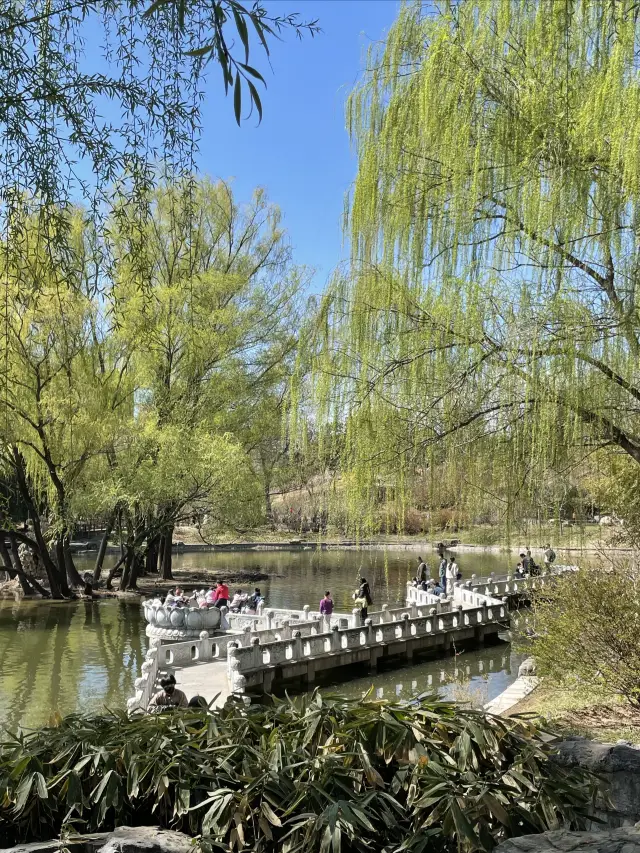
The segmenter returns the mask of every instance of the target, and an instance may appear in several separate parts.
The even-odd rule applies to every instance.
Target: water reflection
[[[19,724],[28,727],[43,723],[54,712],[66,713],[77,710],[97,711],[107,707],[122,707],[133,690],[133,681],[138,676],[147,645],[141,611],[138,605],[114,601],[94,603],[82,602],[68,603],[0,601],[0,724],[14,730]]]
[[[358,697],[371,690],[376,698],[397,699],[409,699],[421,694],[436,694],[441,698],[468,703],[475,707],[482,706],[499,694],[515,679],[522,656],[511,651],[510,645],[506,644],[466,652],[441,660],[433,660],[408,667],[393,670],[335,685],[335,689],[349,696]]]

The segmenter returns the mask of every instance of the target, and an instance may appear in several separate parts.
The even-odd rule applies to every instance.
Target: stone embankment
[[[527,696],[538,686],[539,682],[536,672],[535,659],[531,657],[524,660],[520,666],[518,672],[518,678],[501,693],[496,697],[484,706],[484,710],[492,714],[503,715]]]
[[[1,851],[4,853],[63,853],[67,851],[71,853],[194,853],[194,844],[191,838],[179,832],[163,830],[153,827],[130,827],[122,826],[111,832],[77,836],[71,835],[65,838],[19,845]]]
[[[494,849],[494,853],[640,853],[640,832],[635,828],[622,828],[622,829],[582,832],[573,832],[558,830],[532,835],[527,835],[514,838],[502,843]]]
[[[640,747],[622,741],[615,744],[604,744],[581,737],[563,739],[558,744],[558,761],[568,767],[579,766],[596,774],[604,781],[606,793],[599,801],[597,815],[611,827],[619,827],[632,826],[640,821]]]

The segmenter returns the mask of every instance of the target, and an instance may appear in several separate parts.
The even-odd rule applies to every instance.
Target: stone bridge
[[[433,595],[407,586],[407,603],[400,606],[383,605],[381,610],[371,612],[364,625],[360,625],[360,612],[357,608],[350,613],[336,613],[327,618],[305,606],[302,610],[267,609],[257,614],[229,614],[223,607],[220,615],[222,622],[230,626],[226,633],[211,636],[203,625],[198,637],[164,644],[163,639],[172,640],[181,627],[169,618],[171,628],[166,626],[167,610],[158,602],[145,602],[145,615],[148,621],[147,632],[152,639],[134,695],[127,704],[130,711],[145,710],[155,689],[158,676],[163,671],[174,671],[179,687],[189,694],[203,695],[209,702],[217,695],[220,703],[231,693],[269,693],[278,685],[307,688],[313,685],[317,674],[356,664],[365,671],[375,671],[380,661],[389,658],[411,661],[416,654],[443,655],[455,644],[482,644],[510,626],[508,608],[502,600],[457,584],[451,597]],[[177,609],[183,618],[185,630],[196,630],[191,614],[196,608]]]

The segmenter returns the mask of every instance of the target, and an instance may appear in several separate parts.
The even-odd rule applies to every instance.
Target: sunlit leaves
[[[490,851],[502,838],[545,830],[561,820],[576,828],[585,822],[592,793],[591,780],[580,771],[567,771],[551,760],[549,746],[529,722],[488,717],[428,698],[410,705],[369,700],[357,701],[318,694],[249,707],[233,702],[211,716],[195,711],[131,719],[119,714],[99,718],[67,717],[56,727],[18,736],[0,746],[0,782],[6,782],[7,797],[0,805],[0,829],[10,841],[56,836],[69,809],[74,808],[76,828],[90,831],[125,823],[158,823],[198,835],[205,850],[250,848],[261,853],[317,851],[328,853],[364,851]]]

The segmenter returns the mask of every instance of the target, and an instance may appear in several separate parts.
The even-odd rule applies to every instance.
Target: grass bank
[[[541,717],[547,727],[563,735],[579,735],[603,742],[613,742],[624,740],[640,744],[640,709],[636,709],[628,703],[612,695],[593,691],[581,691],[560,689],[544,682],[521,702],[509,710],[507,716],[512,717],[521,714],[535,714]]]

